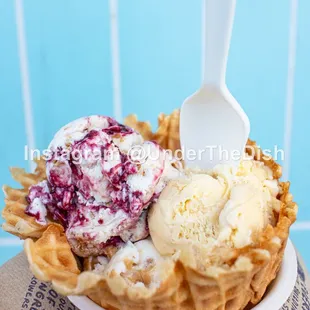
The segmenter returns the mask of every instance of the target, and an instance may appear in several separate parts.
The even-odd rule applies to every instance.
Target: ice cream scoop
[[[226,188],[224,183],[219,181],[211,176],[206,174],[195,174],[188,177],[174,180],[168,183],[167,187],[163,191],[158,200],[154,205],[149,214],[149,226],[152,239],[159,252],[163,255],[173,254],[177,250],[187,246],[188,242],[199,243],[207,243],[212,239],[216,237],[216,226],[221,208],[225,201],[225,194]]]
[[[225,165],[218,165],[212,171],[199,173],[190,171],[188,175],[177,179],[171,180],[162,192],[158,200],[151,208],[148,221],[151,236],[155,246],[162,255],[170,255],[179,250],[188,250],[188,244],[203,244],[211,248],[215,246],[226,246],[240,248],[250,244],[255,241],[256,234],[262,231],[268,223],[273,224],[273,210],[278,210],[280,203],[276,198],[278,191],[278,185],[276,180],[272,180],[272,172],[261,163],[256,161],[246,161],[241,163],[238,169]]]
[[[152,289],[159,288],[162,283],[164,282],[168,272],[167,267],[172,269],[174,266],[173,259],[162,257],[158,252],[154,246],[151,239],[147,238],[148,239],[141,240],[135,243],[129,241],[121,246],[115,254],[110,259],[104,256],[92,257],[88,259],[88,265],[89,270],[93,270],[97,273],[105,275],[108,283],[112,284],[116,283],[115,287],[119,292],[122,288],[119,282],[114,282],[116,278],[125,279],[127,283],[134,287],[142,288],[145,287]]]
[[[99,255],[103,253],[106,246],[120,242],[135,241],[148,237],[147,216],[147,208],[159,195],[168,180],[179,176],[179,171],[175,160],[166,156],[164,150],[154,142],[144,141],[140,135],[132,129],[116,122],[113,118],[101,116],[92,116],[77,120],[63,127],[55,136],[49,147],[50,155],[46,163],[47,180],[31,188],[28,198],[29,206],[25,212],[36,217],[38,223],[46,224],[46,214],[65,225],[67,238],[73,250],[80,256]],[[140,157],[134,156],[133,150],[139,150]]]
[[[238,248],[251,244],[255,239],[268,224],[274,225],[274,211],[279,212],[280,206],[280,201],[276,199],[279,192],[279,186],[277,181],[273,179],[271,170],[262,163],[257,161],[246,160],[242,162],[237,171],[225,165],[218,165],[213,171],[218,178],[223,178],[230,188],[229,197],[222,210],[219,217],[219,229],[218,242],[227,242],[232,246]]]

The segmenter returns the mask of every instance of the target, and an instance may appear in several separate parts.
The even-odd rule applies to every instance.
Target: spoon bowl
[[[244,151],[245,145],[249,135],[250,124],[247,116],[227,88],[219,89],[208,86],[204,86],[183,102],[181,110],[180,134],[186,160],[187,167],[207,169],[212,169],[216,164],[223,163],[231,165],[238,165]]]
[[[206,169],[212,169],[216,164],[224,163],[237,166],[241,159],[250,131],[250,124],[247,116],[239,104],[229,91],[225,83],[226,68],[236,0],[205,0],[205,69],[203,85],[196,93],[186,99],[181,107],[180,124],[180,130],[181,144],[185,154],[184,159],[187,167]]]

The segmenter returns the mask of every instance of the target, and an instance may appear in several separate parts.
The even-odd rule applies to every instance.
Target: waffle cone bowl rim
[[[38,279],[51,282],[54,288],[63,295],[87,295],[98,304],[107,309],[190,309],[230,309],[242,309],[250,302],[254,305],[261,300],[269,284],[276,276],[281,264],[289,233],[289,229],[296,219],[297,207],[289,190],[289,182],[279,182],[281,193],[278,198],[282,202],[277,223],[275,227],[268,225],[256,244],[239,250],[232,250],[229,265],[203,268],[194,255],[197,249],[191,248],[190,254],[181,255],[177,260],[166,263],[165,267],[170,273],[166,273],[159,288],[136,288],[129,285],[124,278],[119,275],[112,278],[101,275],[93,271],[80,271],[76,260],[65,237],[63,229],[59,224],[50,222],[43,227],[35,222],[34,218],[28,216],[22,212],[26,205],[25,197],[29,187],[45,179],[44,164],[40,159],[35,174],[28,174],[24,171],[16,168],[11,170],[13,178],[21,182],[23,189],[19,190],[4,186],[6,205],[2,214],[5,220],[3,229],[25,240],[24,248],[32,271]],[[159,119],[159,129],[153,134],[148,123],[138,121],[136,117],[130,116],[131,126],[141,132],[143,136],[156,141],[164,148],[175,149],[179,148],[179,141],[177,136],[179,111],[175,110],[171,115],[160,114]],[[281,168],[273,159],[267,160],[261,156],[262,152],[255,142],[249,140],[248,144],[254,151],[253,157],[261,161],[272,170],[274,178],[279,180],[281,176]],[[50,257],[45,256],[45,247],[51,243]]]
[[[296,254],[295,249],[289,238],[288,240],[283,261],[286,259],[285,266],[282,266],[276,279],[272,286],[271,290],[264,297],[259,304],[254,306],[253,310],[263,310],[267,309],[266,306],[272,309],[279,309],[285,302],[289,297],[294,287],[297,276],[297,258]],[[76,306],[82,309],[96,310],[103,309],[91,299],[86,296],[68,296],[69,300]]]

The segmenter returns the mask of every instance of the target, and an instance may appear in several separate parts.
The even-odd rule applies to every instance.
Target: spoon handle
[[[204,85],[210,85],[214,87],[221,88],[225,87],[225,82],[227,62],[229,48],[232,31],[235,10],[236,0],[204,0],[204,19],[205,23],[204,44],[204,76],[203,81]]]

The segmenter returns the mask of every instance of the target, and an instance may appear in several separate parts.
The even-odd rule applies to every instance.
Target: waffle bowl
[[[280,192],[277,198],[281,201],[281,207],[278,214],[275,226],[268,225],[255,244],[241,249],[219,249],[211,255],[203,246],[189,246],[187,251],[183,251],[178,255],[160,262],[157,267],[160,273],[161,282],[159,286],[149,285],[149,275],[147,270],[134,270],[130,275],[122,273],[111,273],[107,274],[95,272],[92,262],[93,258],[82,259],[73,254],[68,243],[62,226],[50,220],[43,226],[36,223],[33,217],[27,216],[24,212],[27,205],[26,196],[30,186],[46,179],[44,163],[41,159],[34,174],[28,174],[20,169],[12,169],[12,175],[24,188],[17,190],[9,187],[4,187],[6,205],[2,214],[6,222],[3,226],[4,230],[14,234],[25,240],[24,248],[32,271],[39,280],[52,282],[53,287],[62,295],[86,295],[99,305],[106,309],[136,309],[172,309],[185,310],[189,309],[228,310],[244,309],[248,304],[257,304],[262,298],[268,286],[275,278],[280,268],[289,233],[289,228],[296,219],[297,207],[289,191],[289,182],[279,182]],[[159,119],[159,126],[157,131],[153,133],[149,124],[144,122],[139,122],[136,117],[131,115],[124,122],[139,131],[145,139],[155,140],[163,147],[174,151],[180,148],[178,132],[179,120],[179,113],[176,109],[171,115],[160,114]],[[252,147],[247,150],[255,159],[261,161],[272,170],[274,179],[279,179],[281,175],[281,167],[272,160],[264,158],[261,151],[254,142],[249,140],[248,145]],[[137,278],[144,284],[140,286],[134,285]]]

